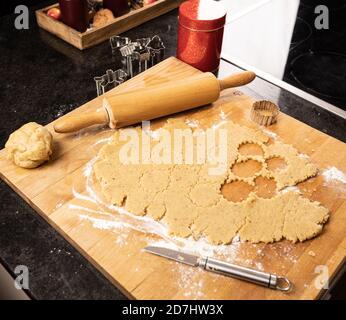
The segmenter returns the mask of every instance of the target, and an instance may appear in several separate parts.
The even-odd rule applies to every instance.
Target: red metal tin
[[[181,60],[204,72],[208,71],[213,72],[217,70],[219,66],[224,27],[226,19],[226,11],[220,3],[212,0],[190,0],[183,3],[179,9],[179,27],[178,34],[177,57]]]

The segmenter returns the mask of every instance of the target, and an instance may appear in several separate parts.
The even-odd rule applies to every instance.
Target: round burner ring
[[[345,79],[346,69],[346,55],[334,52],[321,51],[315,52],[310,51],[302,54],[293,59],[291,63],[291,75],[295,80],[298,83],[304,88],[304,90],[324,97],[337,99],[346,100],[346,83]]]
[[[293,33],[292,38],[290,50],[292,50],[299,46],[301,44],[310,39],[312,34],[312,30],[309,24],[303,19],[299,17],[298,17],[296,21],[296,25]],[[302,36],[298,36],[298,30],[303,34]]]

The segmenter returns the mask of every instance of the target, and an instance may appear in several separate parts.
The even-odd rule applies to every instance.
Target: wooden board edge
[[[36,19],[37,23],[39,27],[45,30],[80,50],[82,49],[82,42],[81,33],[67,26],[61,22],[53,19],[48,16],[45,12],[47,8],[54,7],[55,5],[35,11]]]

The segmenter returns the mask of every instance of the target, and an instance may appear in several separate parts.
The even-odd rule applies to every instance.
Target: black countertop
[[[105,42],[95,47],[82,52],[76,49],[37,27],[32,9],[29,30],[15,30],[14,25],[14,14],[0,18],[0,72],[1,76],[0,89],[1,114],[0,121],[0,147],[3,147],[10,133],[25,123],[31,121],[46,124],[96,96],[96,90],[93,77],[104,73],[106,69],[117,69],[121,64],[111,54],[109,43]],[[0,261],[11,274],[17,265],[26,265],[29,269],[30,280],[28,294],[37,299],[122,299],[126,298],[119,291],[28,205],[2,181],[0,181]],[[345,121],[333,114],[261,79],[257,79],[250,86],[241,90],[255,97],[278,100],[282,111],[332,136],[345,141]],[[166,57],[175,55],[177,24],[177,12],[176,10],[129,31],[124,34],[132,39],[159,34],[166,45]],[[222,61],[220,72],[236,71],[237,67]]]

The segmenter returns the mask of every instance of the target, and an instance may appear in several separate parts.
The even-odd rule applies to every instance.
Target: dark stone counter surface
[[[1,108],[0,125],[0,148],[3,147],[10,133],[25,123],[31,121],[46,124],[95,97],[96,93],[93,77],[103,74],[107,68],[115,69],[121,66],[112,56],[108,42],[82,52],[76,49],[37,27],[32,9],[29,30],[15,30],[14,25],[14,14],[0,18],[0,104]],[[38,299],[121,299],[125,297],[101,274],[28,205],[0,179],[0,261],[11,274],[17,265],[27,265],[30,271],[29,296]],[[268,98],[279,95],[282,111],[338,139],[345,140],[345,124],[344,120],[284,90],[278,88],[258,78],[247,90],[253,95]],[[161,36],[167,49],[166,56],[175,55],[177,22],[177,11],[166,14],[124,34],[134,39],[157,34]],[[228,67],[235,71],[235,67],[223,61],[221,68]]]

